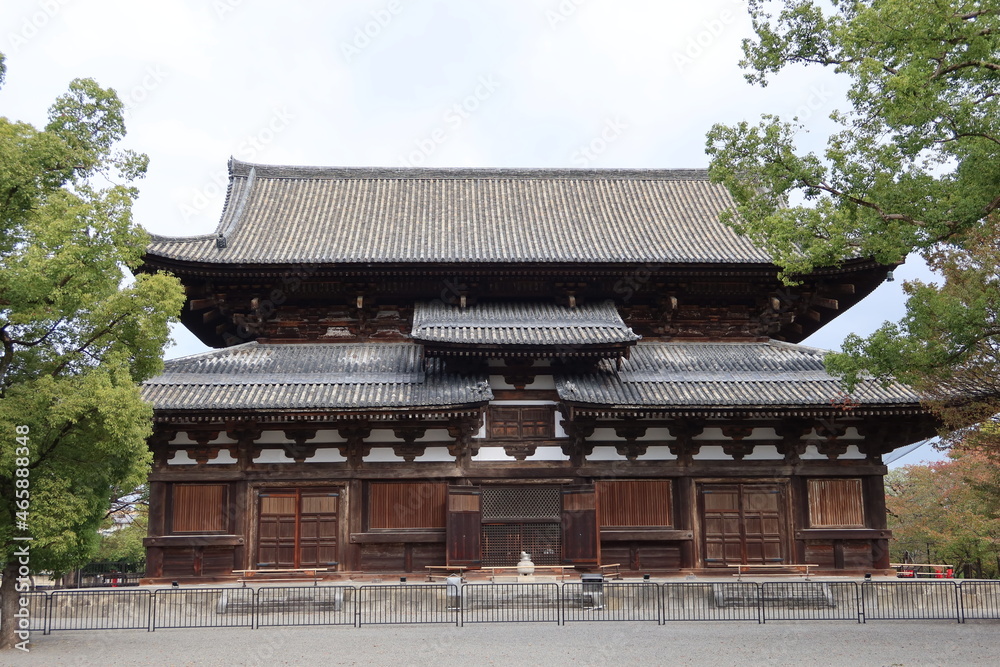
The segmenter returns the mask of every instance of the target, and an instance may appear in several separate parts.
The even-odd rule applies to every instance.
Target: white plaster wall
[[[455,462],[455,457],[450,454],[447,447],[428,447],[423,455],[415,460],[422,462]]]
[[[615,447],[605,446],[596,446],[591,454],[586,457],[588,461],[626,461],[627,457],[618,454]]]
[[[527,457],[526,461],[567,461],[571,458],[562,452],[561,447],[548,446],[550,447],[538,447],[532,456]]]

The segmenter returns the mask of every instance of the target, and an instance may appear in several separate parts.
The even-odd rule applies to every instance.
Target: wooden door
[[[593,486],[571,486],[562,488],[562,515],[561,519],[563,551],[563,562],[572,565],[596,566],[599,562],[600,558],[596,506],[596,494]]]
[[[270,490],[260,494],[257,559],[256,568],[286,568],[329,567],[337,562],[337,539],[338,525],[337,504],[340,496],[335,489],[292,489]]]
[[[460,565],[477,568],[481,566],[481,489],[477,487],[463,486],[448,486],[446,530],[447,550],[447,565]]]
[[[785,560],[785,486],[778,484],[752,484],[735,483],[731,484],[699,484],[699,504],[702,517],[704,561],[706,567],[723,567],[733,564],[782,564]]]

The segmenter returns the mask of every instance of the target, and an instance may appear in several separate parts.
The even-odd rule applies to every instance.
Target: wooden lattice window
[[[172,532],[177,533],[221,533],[226,531],[225,510],[226,502],[226,485],[212,484],[174,484],[172,491]]]
[[[600,523],[601,527],[649,527],[668,528],[673,526],[671,495],[671,482],[667,480],[623,480],[599,482],[595,485],[598,499]]]
[[[862,486],[862,479],[809,479],[808,484],[809,518],[811,528],[865,528]]]
[[[384,483],[379,482],[369,484],[368,505],[368,529],[399,529],[444,528],[446,524],[446,508],[447,485],[443,483]]]
[[[491,439],[506,440],[542,440],[554,438],[554,406],[507,406],[491,408],[489,414],[489,435]]]

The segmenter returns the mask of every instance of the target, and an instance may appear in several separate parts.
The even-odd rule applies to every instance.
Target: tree
[[[100,88],[93,80],[79,79],[52,105],[44,129],[0,117],[0,437],[0,560],[2,564],[0,648],[15,645],[15,614],[25,571],[66,570],[85,562],[97,543],[97,530],[115,488],[136,488],[144,482],[150,463],[145,440],[151,432],[151,407],[141,400],[137,383],[160,371],[169,324],[178,314],[184,299],[178,280],[164,274],[129,276],[126,271],[138,265],[148,237],[131,219],[131,205],[138,192],[132,183],[146,172],[147,157],[115,148],[124,135],[123,106],[113,90]]]
[[[862,255],[892,267],[917,251],[943,276],[941,282],[907,284],[907,314],[900,323],[887,323],[869,337],[849,336],[841,353],[828,356],[828,367],[851,388],[865,372],[882,379],[897,378],[929,394],[950,428],[964,426],[1000,412],[1000,279],[997,274],[1000,240],[1000,7],[981,0],[832,0],[829,11],[811,0],[748,1],[756,38],[744,40],[746,79],[765,87],[769,76],[792,65],[831,67],[850,80],[849,109],[831,115],[841,128],[828,138],[824,153],[802,152],[795,146],[800,124],[766,115],[759,124],[715,125],[707,136],[711,178],[730,187],[738,206],[727,222],[771,251],[791,282],[796,275]],[[996,431],[964,430],[961,434],[998,453],[1000,446]]]
[[[893,530],[892,558],[900,563],[908,553],[913,562],[950,564],[961,570],[967,565],[972,567],[977,578],[1000,576],[1000,524],[993,487],[999,478],[998,469],[979,452],[954,452],[948,460],[924,465],[911,465],[890,471],[886,478],[888,525]]]

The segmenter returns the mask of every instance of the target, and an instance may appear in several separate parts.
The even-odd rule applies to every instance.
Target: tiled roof
[[[417,303],[414,312],[412,338],[431,344],[439,343],[481,345],[520,346],[524,345],[557,346],[619,345],[632,343],[640,338],[623,321],[612,301],[582,305],[575,308],[545,303],[480,303],[464,308],[437,302]]]
[[[725,187],[710,183],[705,170],[405,169],[290,167],[251,164],[232,160],[230,189],[219,226],[215,234],[183,238],[154,236],[147,252],[153,256],[190,262],[263,264],[584,262],[591,263],[771,263],[770,256],[717,220],[720,212],[735,205]]]
[[[637,344],[619,370],[608,360],[602,361],[594,371],[556,377],[559,398],[571,403],[619,408],[639,407],[664,409],[690,407],[723,408],[787,407],[848,408],[852,406],[916,406],[921,398],[902,384],[892,384],[886,387],[875,381],[862,381],[847,398],[837,379],[826,373],[823,363],[824,350],[772,341],[760,343],[651,342]]]
[[[247,344],[165,362],[164,373],[145,382],[142,387],[143,396],[158,410],[219,410],[274,409],[305,410],[314,409],[443,408],[484,403],[493,397],[485,376],[468,376],[444,372],[443,361],[436,359],[424,360],[420,346],[408,343],[308,344]]]

